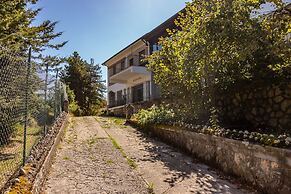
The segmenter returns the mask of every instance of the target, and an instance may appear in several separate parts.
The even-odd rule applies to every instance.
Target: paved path
[[[126,193],[124,194],[133,193],[148,193],[146,185],[140,176],[129,166],[127,162],[120,153],[120,151],[114,147],[106,132],[102,129],[93,117],[85,117],[81,118],[73,118],[73,125],[67,129],[64,141],[60,144],[55,161],[52,167],[45,186],[45,193],[60,194],[87,194]]]
[[[239,184],[226,178],[205,165],[201,164],[171,147],[154,139],[146,137],[141,133],[132,127],[121,125],[121,120],[105,118],[84,117],[82,118],[74,118],[73,126],[68,129],[66,133],[65,139],[60,146],[50,174],[45,187],[46,193],[135,193],[149,193],[153,192],[158,194],[163,193],[169,194],[199,193],[251,193]]]

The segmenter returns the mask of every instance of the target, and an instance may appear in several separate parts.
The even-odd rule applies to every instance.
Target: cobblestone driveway
[[[60,144],[56,158],[45,186],[45,193],[97,193],[125,193],[129,194],[134,193],[165,193],[169,194],[200,193],[252,193],[236,181],[227,177],[181,153],[177,150],[157,140],[145,136],[134,128],[122,125],[121,120],[109,118],[82,117],[73,119],[72,127],[67,129],[64,141]]]

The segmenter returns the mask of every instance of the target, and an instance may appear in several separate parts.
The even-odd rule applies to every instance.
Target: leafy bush
[[[185,9],[180,15],[176,21],[177,29],[169,30],[169,37],[161,38],[159,44],[163,46],[161,50],[152,54],[147,58],[148,62],[147,66],[154,74],[155,83],[160,86],[163,98],[171,101],[173,109],[178,110],[177,114],[184,112],[185,117],[191,118],[196,117],[197,120],[207,120],[210,118],[212,109],[217,108],[216,103],[219,96],[234,87],[238,87],[242,84],[250,84],[280,82],[286,80],[290,80],[291,75],[290,50],[290,42],[286,41],[286,37],[290,32],[290,22],[291,16],[288,12],[280,14],[283,5],[282,0],[258,1],[232,0],[209,1],[199,0],[189,2]],[[273,5],[277,11],[268,17],[264,17],[259,14],[261,7],[268,2]]]
[[[67,87],[67,92],[69,103],[69,109],[70,113],[71,113],[76,116],[78,116],[82,115],[81,110],[78,104],[75,99],[76,97],[73,90],[70,89],[68,85]]]
[[[143,127],[147,127],[151,125],[163,124],[166,123],[173,122],[175,119],[175,115],[172,110],[166,108],[162,106],[163,107],[158,107],[154,105],[152,107],[146,110],[141,110],[136,114],[133,115],[133,119],[137,121],[138,125],[139,125]]]
[[[192,124],[185,121],[175,114],[172,109],[170,109],[164,106],[158,107],[154,105],[150,108],[146,110],[140,110],[136,115],[135,113],[132,120],[137,124],[137,126],[143,129],[148,129],[152,127],[164,125],[169,126],[169,128],[177,128],[192,131],[198,133],[206,134],[212,136],[223,137],[231,139],[244,141],[262,145],[277,147],[286,148],[291,149],[291,138],[290,134],[267,134],[260,132],[250,132],[246,130],[229,129],[220,127],[216,122],[214,117],[212,123],[210,123],[211,126],[206,125],[202,125]]]

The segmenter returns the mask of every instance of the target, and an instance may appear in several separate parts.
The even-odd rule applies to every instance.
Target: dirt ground
[[[95,117],[83,117],[79,118],[73,118],[73,122],[66,132],[64,140],[59,146],[56,158],[46,182],[45,187],[45,193],[97,193],[95,194],[104,193],[164,193],[169,194],[173,193],[177,194],[192,193],[252,193],[236,181],[217,172],[209,167],[198,162],[192,158],[161,142],[143,135],[142,133],[131,127],[122,125],[122,120],[118,119]]]

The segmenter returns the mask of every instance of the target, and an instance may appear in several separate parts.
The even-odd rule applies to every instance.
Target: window
[[[115,65],[112,67],[113,71],[113,75],[117,74],[116,73],[116,65]]]
[[[123,105],[123,101],[122,90],[118,91],[117,92],[117,106],[119,106]]]
[[[154,52],[158,51],[162,49],[162,46],[157,44],[154,44],[153,47],[153,52]]]
[[[109,93],[109,107],[113,107],[116,106],[115,93],[111,91]]]
[[[110,76],[114,75],[113,74],[113,69],[112,68],[108,68],[109,77]]]
[[[158,49],[157,45],[155,43],[153,46],[153,52],[157,51]]]
[[[150,81],[147,81],[146,84],[146,100],[148,100],[149,101],[151,97],[150,94],[150,89],[151,91],[150,86],[151,86]]]
[[[143,84],[142,84],[132,87],[132,93],[133,103],[138,102],[144,101],[143,100]]]
[[[125,62],[124,59],[121,63],[121,71],[125,69]]]
[[[133,66],[134,64],[134,59],[132,57],[129,61],[129,66]]]

